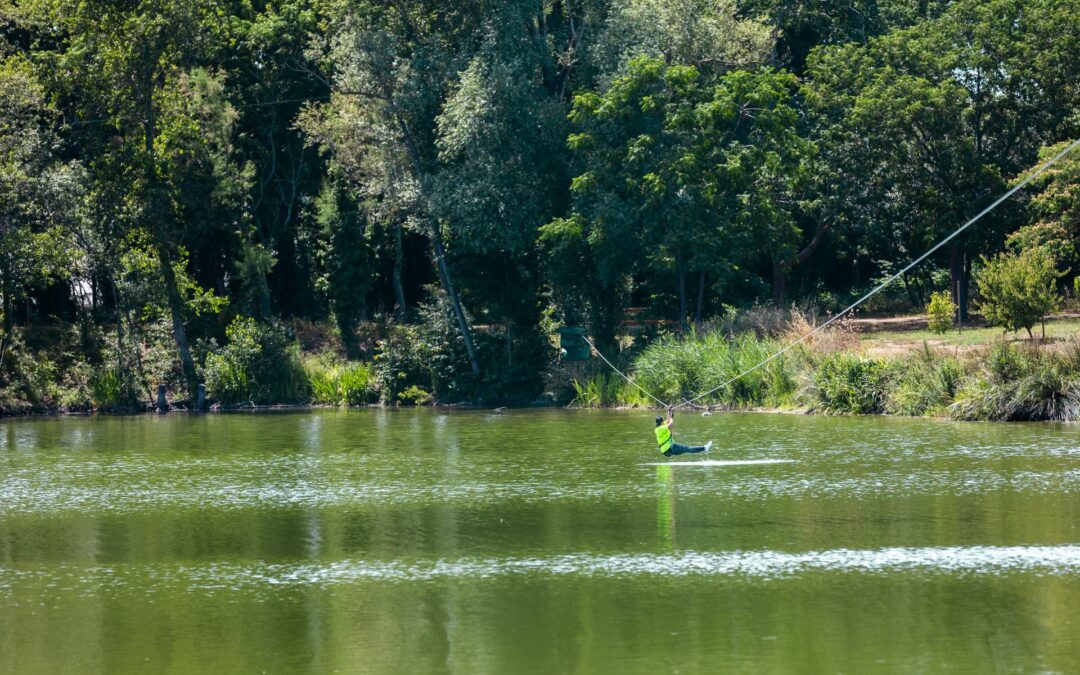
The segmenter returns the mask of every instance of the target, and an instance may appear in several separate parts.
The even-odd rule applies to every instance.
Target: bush
[[[355,362],[338,362],[326,356],[306,360],[304,366],[310,385],[312,402],[333,405],[364,405],[378,401],[378,392],[375,378],[372,368],[366,364]]]
[[[1059,300],[1055,288],[1057,279],[1061,276],[1050,253],[1045,248],[1032,248],[1016,253],[1003,253],[991,260],[983,259],[984,267],[978,281],[978,288],[982,299],[979,305],[979,310],[991,324],[1002,325],[1006,330],[1017,331],[1023,327],[1032,338],[1031,328],[1057,307]]]
[[[613,372],[605,373],[601,372],[588,377],[583,380],[573,379],[572,384],[576,394],[573,403],[582,407],[599,407],[619,405],[624,406],[647,407],[656,403],[636,387],[622,379],[618,374]]]
[[[281,325],[276,323],[260,324],[248,317],[237,317],[226,330],[226,347],[206,355],[205,378],[209,396],[225,404],[232,404],[249,401],[256,404],[295,403],[307,401],[310,393],[309,380],[300,361],[298,347]]]
[[[941,291],[932,293],[927,309],[928,319],[928,326],[931,331],[938,334],[943,334],[950,330],[953,326],[957,308],[948,292]]]
[[[1062,421],[1074,421],[1080,418],[1080,350],[1074,345],[1071,352],[1065,355],[1043,354],[1034,349],[1023,351],[1001,342],[992,348],[981,371],[963,388],[950,408],[950,416],[959,420],[1004,421],[1051,420]]]
[[[94,372],[89,381],[90,398],[94,406],[101,410],[115,410],[127,403],[125,394],[124,381],[122,374],[115,368],[106,368]]]
[[[944,411],[954,400],[964,375],[963,365],[954,357],[938,357],[924,347],[923,352],[894,363],[889,369],[895,374],[887,395],[885,410],[891,414],[913,416],[928,415]]]
[[[826,356],[812,375],[812,383],[808,391],[812,407],[816,410],[828,414],[879,414],[884,412],[888,383],[888,369],[885,363],[871,359],[865,359],[851,353],[834,353]]]
[[[399,401],[403,392],[413,386],[430,388],[433,380],[431,369],[431,348],[422,337],[420,326],[399,325],[389,327],[386,339],[377,342],[377,348],[374,360],[374,374],[384,401],[391,404]]]
[[[429,404],[433,402],[433,398],[430,393],[415,385],[411,385],[399,394],[399,398],[400,402],[410,405],[420,406]]]
[[[57,367],[55,362],[41,353],[27,347],[22,331],[15,331],[0,340],[5,348],[0,357],[0,411],[9,414],[21,414],[46,411],[54,405],[59,393],[57,385]]]

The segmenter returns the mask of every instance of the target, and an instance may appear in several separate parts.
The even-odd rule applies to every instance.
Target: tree
[[[592,299],[594,331],[605,338],[613,336],[615,311],[604,304],[617,298],[616,290],[638,271],[676,276],[679,325],[686,325],[688,313],[687,274],[699,275],[699,316],[706,273],[718,282],[731,277],[739,266],[755,259],[759,250],[779,259],[789,255],[801,233],[792,218],[793,192],[813,148],[796,134],[797,113],[792,104],[793,77],[776,71],[737,71],[706,79],[694,66],[669,66],[657,58],[636,57],[604,93],[579,93],[570,118],[581,131],[568,137],[569,145],[583,155],[585,171],[573,180],[574,217],[551,222],[542,235],[552,254],[560,255],[592,249],[588,260],[580,261],[577,273],[598,290]],[[567,240],[568,236],[585,239],[577,245]]]
[[[1024,250],[1035,247],[1044,247],[1053,258],[1066,279],[1075,278],[1074,268],[1080,257],[1076,242],[1080,236],[1080,152],[1073,151],[1032,181],[1029,191],[1031,195],[1027,208],[1028,224],[1011,233],[1005,243],[1014,250]],[[1070,142],[1066,141],[1040,150],[1040,164],[1061,152]],[[1036,168],[1032,166],[1024,175]]]
[[[935,333],[943,334],[953,327],[957,307],[952,301],[949,292],[933,292],[931,296],[930,302],[927,308],[928,320],[928,328]]]
[[[731,0],[618,0],[611,3],[610,12],[591,51],[593,65],[601,72],[601,84],[605,85],[622,73],[633,59],[644,56],[661,59],[668,65],[692,65],[700,72],[720,73],[731,69],[765,65],[775,40],[768,26],[755,18],[740,17],[735,3]]]
[[[807,95],[822,147],[828,147],[831,181],[856,198],[845,199],[845,218],[866,235],[862,241],[872,257],[889,261],[914,256],[970,217],[1005,188],[1005,177],[1015,175],[1033,162],[1038,148],[1074,127],[1075,84],[1080,60],[1080,40],[1061,34],[1062,26],[1079,27],[1075,3],[965,0],[951,4],[940,17],[868,41],[866,45],[847,44],[814,51],[809,58]],[[946,263],[950,271],[950,287],[962,314],[966,312],[968,275],[973,254],[998,246],[1009,217],[1007,209],[996,212],[976,230],[953,241]]]
[[[981,299],[978,309],[991,324],[1001,325],[1007,330],[1016,331],[1023,327],[1032,339],[1031,327],[1037,322],[1043,321],[1045,315],[1055,310],[1059,302],[1055,287],[1056,281],[1060,276],[1052,257],[1044,248],[1030,248],[1016,253],[1004,252],[992,259],[983,258],[983,268],[977,281]],[[1043,323],[1043,336],[1045,339],[1045,323]]]
[[[73,207],[82,191],[81,171],[77,164],[61,162],[53,153],[55,139],[49,129],[56,112],[46,103],[46,92],[34,76],[31,64],[17,55],[0,60],[0,292],[2,296],[3,334],[0,349],[1,354],[13,327],[14,303],[23,296],[27,287],[36,282],[65,275],[70,249],[63,225],[71,220]]]

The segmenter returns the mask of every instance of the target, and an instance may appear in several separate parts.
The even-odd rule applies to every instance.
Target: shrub
[[[892,414],[914,416],[928,415],[943,411],[954,401],[964,375],[964,369],[959,360],[954,357],[937,357],[924,347],[924,352],[894,363],[890,369],[895,375],[887,394],[885,410]]]
[[[303,364],[310,384],[312,402],[333,405],[361,405],[373,403],[378,400],[378,392],[372,368],[366,364],[357,362],[338,362],[327,356],[307,359]]]
[[[106,368],[94,372],[89,381],[90,397],[93,404],[97,409],[110,410],[116,409],[125,404],[124,383],[122,374],[115,368]]]
[[[309,380],[300,362],[298,347],[281,325],[276,323],[260,324],[248,317],[237,317],[227,329],[225,347],[206,355],[205,378],[209,395],[226,404],[249,401],[256,404],[294,403],[308,400],[310,390]]]
[[[388,403],[394,403],[399,401],[403,392],[413,386],[430,388],[432,381],[430,347],[423,339],[420,327],[408,325],[389,326],[386,338],[377,342],[377,349],[374,359],[374,373],[384,401]]]
[[[826,414],[879,414],[884,412],[888,380],[888,369],[883,362],[871,359],[865,359],[851,353],[834,353],[826,356],[812,375],[812,383],[808,391],[813,409]]]
[[[647,407],[651,404],[656,404],[648,396],[635,387],[624,380],[615,372],[605,373],[601,372],[581,380],[575,378],[572,382],[576,395],[572,402],[582,407],[598,407],[619,405],[626,406],[638,406]]]
[[[1038,247],[1024,250],[1018,253],[1003,253],[991,260],[983,258],[984,267],[978,281],[978,287],[982,300],[979,304],[979,310],[991,324],[1002,325],[1006,330],[1017,331],[1023,327],[1032,338],[1032,326],[1057,307],[1059,299],[1055,290],[1056,281],[1062,274],[1057,271],[1054,259],[1046,249]]]
[[[429,404],[433,402],[433,398],[430,393],[415,385],[411,385],[399,394],[399,399],[402,403],[420,406]]]
[[[952,329],[957,308],[948,292],[940,291],[931,294],[931,298],[927,308],[928,320],[928,326],[931,331],[938,334],[943,334]]]
[[[1066,355],[1042,354],[1032,348],[1026,352],[1002,343],[995,346],[988,355],[983,368],[960,392],[955,403],[950,408],[950,416],[960,420],[1008,421],[1044,420],[1071,421],[1080,419],[1080,354],[1074,344],[1072,352]]]

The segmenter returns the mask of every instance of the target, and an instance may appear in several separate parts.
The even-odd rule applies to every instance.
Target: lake
[[[665,459],[654,449],[653,413],[625,411],[373,409],[240,414],[0,420],[0,673],[269,672],[443,673],[984,672],[1077,672],[1080,654],[1080,425],[955,423],[933,420],[754,414],[679,415],[675,435],[681,442],[717,441],[704,466],[697,455]]]

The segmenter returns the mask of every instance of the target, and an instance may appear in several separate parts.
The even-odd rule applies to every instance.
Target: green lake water
[[[544,410],[444,411],[429,409],[0,421],[0,673],[399,673],[1078,672],[1080,662],[1080,425],[952,423],[928,420],[741,414],[679,417],[676,437],[683,442],[715,439],[710,465],[656,466],[652,413]]]

